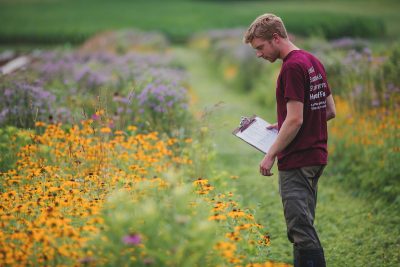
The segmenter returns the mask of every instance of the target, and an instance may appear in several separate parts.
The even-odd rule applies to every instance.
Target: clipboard
[[[271,124],[259,117],[255,115],[249,117],[242,117],[239,127],[235,128],[232,133],[237,137],[249,144],[263,153],[266,154],[270,148],[277,138],[278,132],[276,129],[266,129],[267,126],[271,125]]]

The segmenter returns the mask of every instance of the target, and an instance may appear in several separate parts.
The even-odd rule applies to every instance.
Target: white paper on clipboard
[[[240,126],[233,131],[234,136],[235,135],[247,143],[258,149],[260,151],[266,154],[272,145],[275,141],[277,137],[278,131],[275,129],[270,130],[265,128],[271,124],[255,115],[247,119],[248,123]]]

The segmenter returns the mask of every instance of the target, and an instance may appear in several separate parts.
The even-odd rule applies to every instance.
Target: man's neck
[[[281,39],[283,40],[280,52],[279,58],[283,60],[291,51],[295,50],[299,50],[299,48],[292,43],[292,42],[287,39]]]

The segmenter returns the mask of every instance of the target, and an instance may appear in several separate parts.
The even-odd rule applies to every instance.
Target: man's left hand
[[[261,175],[266,176],[272,176],[273,174],[272,172],[271,174],[271,169],[275,161],[275,157],[273,155],[273,157],[269,154],[267,153],[262,161],[261,160],[260,167],[260,171]]]

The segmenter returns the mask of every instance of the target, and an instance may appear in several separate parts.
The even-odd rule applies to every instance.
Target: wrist
[[[276,149],[276,145],[274,143],[270,148],[267,154],[269,154],[271,158],[275,158],[276,157],[278,153]]]
[[[271,159],[272,160],[276,158],[274,157],[278,156],[273,152],[271,150],[267,152],[266,157]]]

